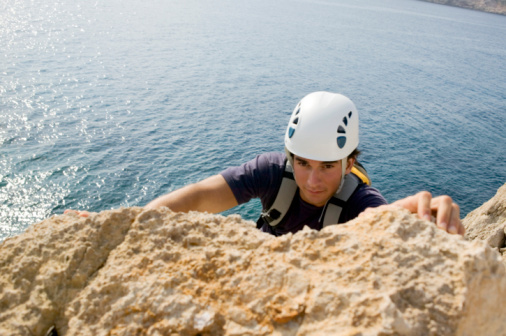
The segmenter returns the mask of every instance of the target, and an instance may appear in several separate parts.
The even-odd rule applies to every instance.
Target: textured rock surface
[[[376,211],[343,225],[329,227],[319,232],[307,230],[277,238],[262,233],[236,216],[226,217],[198,213],[178,214],[166,209],[143,211],[140,207],[101,212],[86,219],[70,215],[56,216],[31,227],[25,234],[5,240],[0,246],[0,335],[42,335],[53,324],[61,335],[505,335],[506,271],[498,253],[480,241],[469,242],[461,237],[448,234],[404,211]]]
[[[506,15],[506,0],[422,0],[425,1],[440,4],[453,6],[482,11],[499,14]]]
[[[505,246],[506,214],[506,184],[504,184],[497,192],[495,196],[480,207],[469,213],[462,221],[466,229],[466,237],[470,240],[480,239],[484,241],[492,247],[498,249],[503,254],[503,258],[506,258],[504,244]]]

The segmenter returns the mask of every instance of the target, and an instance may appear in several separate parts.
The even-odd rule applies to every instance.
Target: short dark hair
[[[352,158],[356,160],[361,153],[361,151],[357,148],[356,147],[348,157],[348,159],[351,159]]]

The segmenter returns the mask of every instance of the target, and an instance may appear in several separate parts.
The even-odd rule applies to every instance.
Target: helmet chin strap
[[[335,193],[336,194],[338,194],[341,190],[344,184],[345,177],[347,165],[347,158],[345,158],[341,160],[342,169],[342,173],[341,178],[340,185],[338,189]],[[320,223],[322,220],[328,205],[330,200],[332,197],[328,199],[321,214],[319,219]]]
[[[345,158],[341,160],[342,171],[340,185],[336,193],[339,193],[341,190],[344,184],[345,174],[346,174],[347,162],[347,158]]]

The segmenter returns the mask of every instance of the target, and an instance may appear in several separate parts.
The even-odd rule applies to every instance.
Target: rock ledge
[[[73,215],[55,216],[31,227],[24,234],[6,240],[0,246],[0,335],[44,335],[53,324],[61,335],[505,335],[506,285],[506,270],[499,254],[485,243],[447,234],[433,225],[402,210],[373,212],[343,225],[331,226],[319,232],[307,229],[295,234],[277,238],[258,231],[251,222],[246,222],[236,215],[227,217],[200,213],[181,214],[165,209],[127,208],[102,212],[84,219]]]

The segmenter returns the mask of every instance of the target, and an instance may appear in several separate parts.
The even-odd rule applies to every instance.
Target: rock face
[[[473,240],[477,239],[482,240],[492,247],[498,250],[503,254],[503,258],[506,262],[505,246],[506,226],[506,183],[497,192],[497,193],[492,199],[485,203],[480,207],[469,213],[462,221],[466,229],[466,236],[469,240]]]
[[[330,226],[319,232],[308,229],[278,238],[259,232],[251,222],[242,221],[237,215],[227,217],[199,213],[181,214],[166,209],[150,210],[128,208],[108,211],[82,218],[72,215],[55,216],[31,227],[22,235],[8,239],[0,245],[0,335],[44,335],[53,324],[59,335],[505,335],[506,285],[506,269],[498,253],[481,241],[467,241],[462,237],[448,234],[402,210],[377,210],[343,225]]]
[[[506,15],[506,0],[421,0],[424,1],[440,4],[453,6],[482,11],[498,14]]]

